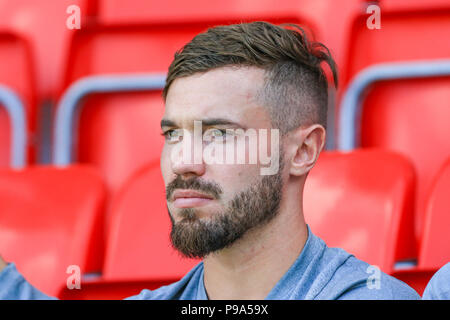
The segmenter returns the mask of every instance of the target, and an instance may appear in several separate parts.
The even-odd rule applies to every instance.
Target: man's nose
[[[172,150],[173,154],[171,155],[172,165],[172,169],[173,173],[182,176],[193,175],[202,176],[205,172],[205,163],[202,156],[202,145],[194,145],[195,141],[191,141],[191,143],[180,143],[176,148]],[[186,137],[182,138],[185,139]]]
[[[183,161],[179,161],[181,162],[174,163],[172,167],[173,173],[179,175],[184,176],[193,175],[202,176],[205,172],[205,166],[203,163],[199,164],[189,163],[184,163]]]

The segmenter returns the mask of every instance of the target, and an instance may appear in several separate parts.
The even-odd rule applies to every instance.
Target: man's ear
[[[325,144],[326,132],[325,128],[319,124],[315,124],[307,127],[299,127],[293,135],[293,142],[296,143],[296,151],[292,160],[290,170],[290,174],[297,176],[301,176],[307,174],[312,168],[316,162]]]

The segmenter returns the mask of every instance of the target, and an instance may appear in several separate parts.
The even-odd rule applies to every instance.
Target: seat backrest
[[[445,138],[450,135],[450,128],[447,120],[450,116],[449,100],[450,96],[450,77],[387,81],[373,84],[364,99],[362,110],[360,137],[360,147],[382,148],[399,152],[409,157],[416,169],[417,175],[415,211],[416,235],[418,239],[423,228],[423,218],[426,204],[426,196],[437,168],[441,167],[446,158],[450,156],[450,140]],[[443,41],[450,33],[450,3],[438,0],[422,1],[387,0],[379,3],[381,18],[380,29],[369,29],[367,25],[369,14],[362,12],[355,19],[348,37],[349,45],[347,59],[341,66],[343,77],[343,89],[359,73],[366,68],[381,63],[421,61],[433,61],[437,59],[448,59],[450,55],[450,41]]]
[[[138,171],[124,186],[113,201],[111,216],[107,238],[107,244],[103,274],[103,280],[152,280],[156,282],[177,281],[189,271],[199,260],[181,258],[178,252],[171,247],[170,238],[170,232],[171,224],[166,205],[165,186],[161,175],[159,163],[155,162]]]
[[[447,1],[436,0],[422,1],[394,0],[386,0],[379,3],[380,11],[380,29],[372,29],[367,26],[371,15],[361,10],[355,11],[353,18],[348,17],[352,24],[346,40],[348,46],[346,59],[341,66],[342,77],[344,87],[360,71],[374,64],[389,62],[444,59],[449,57],[450,47],[449,41],[443,41],[447,36],[450,30],[450,5]]]
[[[81,273],[99,271],[102,266],[103,248],[103,211],[105,192],[105,187],[97,171],[92,167],[77,165],[62,169],[48,166],[30,167],[19,171],[7,170],[0,170],[0,252],[6,261],[14,262],[19,270],[32,285],[49,295],[55,296],[58,292],[60,287],[66,284],[68,265],[79,265]]]
[[[450,130],[447,119],[450,119],[450,77],[421,80],[406,80],[375,84],[365,100],[361,125],[362,130],[361,147],[380,147],[399,152],[409,157],[417,171],[416,216],[416,232],[418,239],[423,228],[424,213],[426,209],[426,201],[427,193],[431,186],[432,178],[437,174],[437,168],[441,167],[446,158],[450,156]]]
[[[423,236],[420,243],[419,266],[422,269],[433,269],[437,270],[450,260],[450,241],[449,237],[450,227],[450,157],[441,168],[436,176],[427,201],[427,206],[424,224]]]
[[[313,232],[323,239],[331,247],[340,247],[353,254],[358,258],[379,267],[385,272],[393,271],[395,261],[416,257],[415,242],[413,230],[413,194],[415,178],[412,166],[403,156],[390,152],[380,150],[366,149],[347,153],[333,152],[323,152],[306,180],[304,195],[304,211],[305,219]]]

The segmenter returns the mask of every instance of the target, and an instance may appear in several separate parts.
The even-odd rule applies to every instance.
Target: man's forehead
[[[172,84],[167,96],[164,117],[173,121],[183,121],[200,120],[203,118],[222,118],[237,121],[248,114],[262,108],[255,98],[264,83],[264,70],[257,68],[227,67],[176,79]]]

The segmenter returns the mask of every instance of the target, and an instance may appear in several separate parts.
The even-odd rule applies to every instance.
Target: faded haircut
[[[244,67],[256,67],[265,70],[265,82],[257,95],[257,101],[269,110],[273,126],[279,129],[283,134],[303,125],[318,123],[326,128],[328,103],[328,82],[321,65],[323,61],[328,64],[331,70],[335,86],[337,87],[337,72],[335,63],[329,51],[323,44],[309,40],[301,27],[294,24],[275,25],[267,22],[259,21],[255,22],[213,27],[195,37],[180,50],[175,53],[174,59],[169,68],[168,74],[163,92],[163,99],[165,100],[171,85],[175,79],[209,71],[218,68],[231,66]]]

